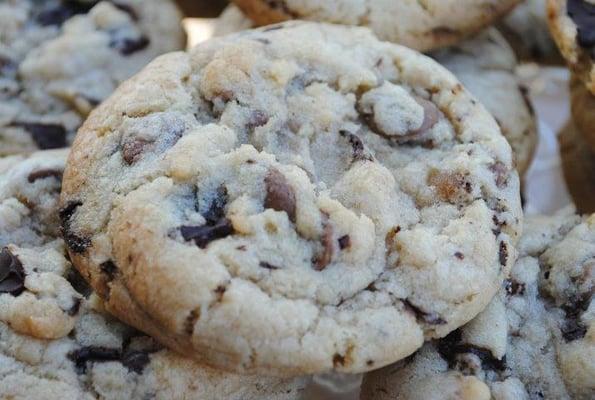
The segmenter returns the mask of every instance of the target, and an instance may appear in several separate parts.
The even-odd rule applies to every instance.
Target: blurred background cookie
[[[228,0],[176,0],[176,2],[186,17],[213,18],[218,17],[223,10],[228,4]]]
[[[573,74],[571,77],[570,84],[571,111],[575,126],[587,145],[591,148],[591,152],[595,154],[595,95],[591,94],[580,79]]]

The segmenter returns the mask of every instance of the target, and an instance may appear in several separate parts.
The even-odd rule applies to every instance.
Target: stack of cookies
[[[493,26],[519,1],[381,1],[237,0],[218,21],[217,37],[183,53],[184,37],[178,10],[170,1],[9,0],[0,4],[0,86],[0,325],[0,399],[315,399],[308,387],[311,374],[364,374],[361,399],[592,399],[595,392],[595,218],[567,209],[550,216],[524,217],[521,202],[521,181],[532,159],[538,135],[532,107],[514,72],[518,61],[513,49]]]

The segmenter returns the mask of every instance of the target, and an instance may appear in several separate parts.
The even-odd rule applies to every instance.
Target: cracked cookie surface
[[[58,201],[61,177],[66,159],[66,151],[44,151],[27,157],[19,156],[0,159],[0,398],[19,400],[39,399],[56,400],[100,399],[105,400],[185,399],[196,398],[212,400],[225,399],[243,400],[250,399],[293,400],[301,398],[308,380],[304,378],[286,379],[235,375],[208,368],[165,349],[148,337],[108,316],[98,299],[67,259],[65,246],[58,233]]]
[[[133,75],[156,56],[165,52],[183,49],[186,39],[181,27],[181,17],[175,5],[168,0],[124,0],[102,1],[60,0],[37,1],[31,0],[10,0],[0,3],[0,156],[30,151],[65,147],[71,142],[78,127],[95,106],[109,96],[119,83]]]
[[[513,8],[520,0],[475,0],[453,1],[431,0],[337,0],[320,2],[316,0],[234,0],[235,4],[259,26],[275,23],[291,19],[298,19],[365,27],[371,28],[379,38],[401,44],[422,51],[450,46],[490,25]]]
[[[568,209],[553,216],[526,217],[525,231],[519,245],[519,259],[513,268],[510,279],[506,280],[501,291],[487,308],[473,321],[442,339],[425,345],[420,351],[405,361],[371,373],[364,378],[361,399],[438,400],[455,399],[470,400],[483,400],[592,399],[595,394],[595,326],[593,294],[595,285],[594,277],[595,261],[595,215],[588,218],[581,218]]]
[[[583,82],[591,93],[595,95],[595,2],[591,0],[548,0],[548,21],[552,35],[568,65]]]
[[[429,58],[401,46],[378,41],[367,29],[308,23],[288,23],[208,41],[189,52],[160,57],[122,87],[87,120],[76,139],[66,170],[61,202],[63,226],[72,261],[103,298],[109,311],[177,350],[218,367],[276,374],[299,374],[334,370],[352,372],[374,369],[410,355],[426,339],[443,336],[474,317],[494,296],[514,260],[521,216],[518,175],[513,169],[511,150],[492,117],[449,72]]]

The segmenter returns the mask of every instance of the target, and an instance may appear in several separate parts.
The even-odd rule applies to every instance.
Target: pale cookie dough
[[[275,23],[291,19],[300,19],[356,26],[363,26],[371,28],[379,38],[401,44],[419,50],[424,51],[452,45],[492,24],[518,4],[520,0],[368,0],[334,0],[328,1],[308,0],[234,0],[235,4],[259,26]]]
[[[548,22],[554,39],[570,67],[581,79],[591,93],[595,94],[595,0],[548,0]]]
[[[119,83],[133,75],[156,56],[165,52],[184,49],[185,36],[181,26],[181,15],[171,0],[130,0],[98,1],[66,0],[8,0],[0,3],[0,156],[36,150],[65,147],[71,142],[78,127],[95,106],[110,95]]]
[[[86,121],[75,141],[64,178],[61,218],[72,261],[105,300],[111,312],[178,351],[222,368],[270,374],[298,374],[331,371],[356,372],[374,369],[410,355],[427,339],[443,336],[473,318],[490,302],[514,261],[521,220],[518,174],[514,171],[511,150],[493,118],[448,71],[429,58],[401,46],[378,41],[367,29],[310,23],[288,23],[208,41],[188,52],[162,56],[125,84]]]
[[[593,399],[595,395],[595,303],[592,298],[595,285],[595,215],[584,219],[566,210],[551,217],[539,216],[526,219],[525,231],[519,247],[520,257],[500,293],[484,311],[469,324],[438,341],[427,344],[418,352],[405,361],[369,374],[364,378],[361,400],[444,400],[448,399],[469,400],[580,400]]]
[[[240,400],[301,400],[308,378],[282,379],[253,376],[247,377],[218,371],[195,363],[161,347],[148,337],[108,316],[91,290],[66,258],[65,244],[58,236],[58,202],[60,181],[66,157],[66,151],[45,151],[28,157],[16,156],[0,160],[0,398],[16,400],[76,400],[91,399],[114,400],[139,400],[152,399],[175,400],[190,399],[213,400],[227,399]]]

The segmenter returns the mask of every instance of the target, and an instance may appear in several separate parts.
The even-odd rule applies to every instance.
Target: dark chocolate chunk
[[[336,368],[340,366],[344,366],[345,365],[346,357],[340,354],[336,353],[333,357],[333,366]]]
[[[266,195],[263,207],[286,212],[289,218],[293,222],[295,222],[296,216],[296,198],[293,188],[288,183],[284,175],[276,169],[272,168],[268,172],[264,180],[266,187]]]
[[[84,253],[91,244],[91,239],[73,233],[70,228],[72,215],[73,215],[78,207],[82,205],[82,202],[78,201],[71,201],[64,207],[59,212],[61,223],[62,234],[69,249],[76,253]]]
[[[526,286],[524,283],[520,283],[512,279],[508,279],[504,281],[504,286],[507,294],[511,296],[518,295],[523,295],[525,291]]]
[[[0,254],[0,294],[8,293],[15,297],[21,294],[25,288],[24,284],[26,275],[22,264],[16,255],[12,254],[8,248],[3,248]]]
[[[430,312],[426,312],[419,307],[410,302],[407,298],[402,301],[406,308],[412,311],[416,316],[418,320],[431,325],[441,325],[447,322],[438,315],[438,314]]]
[[[114,262],[110,260],[107,261],[100,264],[100,269],[102,273],[106,275],[109,281],[113,280],[118,272],[118,269]]]
[[[595,4],[582,0],[567,0],[567,10],[569,17],[573,20],[577,27],[577,42],[581,47],[592,50],[595,46]],[[591,57],[593,57],[594,53],[591,53]]]
[[[88,346],[72,351],[67,355],[69,359],[75,363],[76,370],[78,374],[84,374],[87,370],[87,362],[121,361],[121,354],[120,350],[96,346]]]
[[[464,254],[462,252],[458,252],[458,251],[454,253],[454,256],[460,260],[463,260],[464,258]]]
[[[91,287],[89,285],[85,280],[75,268],[70,268],[67,274],[66,278],[77,292],[87,298],[91,295],[92,291]]]
[[[81,299],[77,297],[73,297],[73,305],[67,312],[68,315],[72,316],[76,315],[79,311],[81,303]]]
[[[339,132],[341,136],[347,138],[352,148],[352,157],[354,161],[372,161],[373,159],[371,155],[366,151],[363,143],[361,139],[356,135],[347,131],[343,130]]]
[[[54,124],[33,123],[19,122],[15,122],[10,125],[16,127],[21,127],[27,131],[40,149],[53,149],[66,147],[66,130],[62,125]]]
[[[506,266],[508,259],[508,249],[505,242],[500,242],[499,249],[499,261],[502,266]]]
[[[271,270],[276,270],[280,269],[279,267],[271,264],[270,263],[261,261],[259,264],[260,267]]]
[[[587,328],[580,319],[582,313],[586,312],[591,302],[591,295],[588,293],[577,298],[573,299],[567,304],[562,307],[562,308],[565,313],[565,321],[562,327],[562,334],[565,340],[569,342],[583,338],[586,334]]]
[[[223,185],[218,187],[215,197],[212,200],[206,211],[205,210],[202,214],[206,220],[208,225],[216,225],[219,221],[225,217],[225,207],[228,201],[228,193],[227,188]]]
[[[181,226],[180,231],[184,239],[187,241],[193,240],[197,246],[204,249],[211,242],[218,239],[224,238],[234,233],[233,225],[230,220],[225,217],[213,225],[191,226]]]
[[[349,235],[344,235],[338,239],[339,248],[342,250],[343,250],[350,247],[351,245],[351,240]]]
[[[121,362],[129,371],[141,374],[150,361],[150,357],[146,352],[142,351],[127,351],[122,355]]]
[[[125,38],[121,39],[115,39],[110,42],[110,47],[117,49],[122,55],[127,56],[144,49],[148,46],[150,42],[149,38],[143,35],[136,39]]]
[[[35,171],[30,173],[27,178],[29,183],[33,183],[38,180],[48,178],[54,178],[60,181],[62,180],[63,171],[54,169],[43,169],[41,170]]]
[[[457,329],[442,339],[438,341],[438,351],[442,358],[446,360],[451,368],[456,368],[461,355],[468,353],[475,355],[481,360],[482,368],[487,370],[500,371],[504,371],[506,368],[506,360],[504,356],[501,360],[494,357],[490,351],[486,349],[468,344],[462,343],[461,330]]]
[[[151,142],[147,140],[141,138],[137,138],[132,140],[125,143],[122,147],[122,157],[126,164],[131,165],[139,161],[145,149]]]

